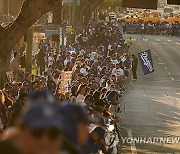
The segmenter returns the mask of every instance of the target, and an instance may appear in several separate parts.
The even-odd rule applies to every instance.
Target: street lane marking
[[[175,44],[180,46],[180,43],[179,42],[175,42]]]
[[[131,142],[130,144],[131,146],[131,150],[132,154],[137,154],[137,150],[135,144],[135,142]],[[133,138],[132,133],[132,129],[124,127],[119,126],[122,128],[126,129],[126,130],[128,134],[128,138],[132,138],[131,139]]]
[[[148,40],[149,39],[144,39],[142,40],[147,42]]]
[[[172,42],[172,40],[167,40],[168,42]]]
[[[151,48],[152,50],[158,58],[161,64],[162,63],[163,64],[166,71],[172,81],[176,81],[175,80],[172,76],[168,70],[165,65],[165,63],[163,63],[161,59],[160,60],[159,56],[153,48]]]
[[[133,142],[129,145],[131,145],[131,148],[132,154],[137,154],[137,150],[134,142]],[[128,128],[126,128],[127,132],[128,132],[128,136],[129,138],[133,138],[132,134],[132,130]]]
[[[136,41],[136,39],[131,39],[132,41]]]
[[[155,39],[155,41],[160,42],[162,40],[158,39]]]

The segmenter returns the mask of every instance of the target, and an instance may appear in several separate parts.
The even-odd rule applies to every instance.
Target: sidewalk
[[[178,92],[178,88],[174,87],[167,86],[165,87],[163,83],[162,85],[158,82],[156,86],[154,85],[150,85],[142,83],[144,82],[138,81],[133,81],[129,88],[123,97],[122,107],[121,105],[122,111],[121,115],[122,121],[120,121],[124,124],[142,124],[140,125],[146,124],[155,125],[153,124],[161,125],[164,120],[170,120],[168,119],[174,120],[176,121],[176,125],[180,126],[180,122],[176,119],[178,116],[177,112],[180,111],[180,106],[178,103],[180,100],[180,96]]]
[[[127,134],[125,131],[123,135],[126,137],[160,137],[179,136],[180,132],[179,125],[180,127],[180,92],[178,86],[178,84],[174,82],[170,83],[170,81],[150,81],[150,82],[142,80],[132,81],[132,82],[122,98],[123,100],[121,104],[121,112],[120,116],[121,118],[120,125],[122,128],[126,128]],[[130,153],[145,152],[145,153],[150,152],[155,152],[160,153],[166,151],[171,153],[176,152],[180,152],[179,144],[149,144],[136,144],[134,145],[122,145],[125,146],[122,153]],[[136,152],[132,152],[132,149],[138,149],[134,151]]]

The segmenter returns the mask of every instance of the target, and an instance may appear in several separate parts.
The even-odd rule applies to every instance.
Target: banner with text
[[[144,73],[144,75],[149,74],[154,72],[153,62],[151,53],[150,48],[149,50],[138,53],[139,60]]]

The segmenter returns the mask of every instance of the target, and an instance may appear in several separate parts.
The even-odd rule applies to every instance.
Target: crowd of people
[[[0,153],[5,154],[39,154],[80,153],[84,154],[97,153],[117,153],[117,147],[120,137],[116,128],[116,124],[119,119],[118,115],[121,111],[120,104],[120,99],[125,91],[124,83],[131,75],[131,69],[136,70],[138,61],[135,55],[131,56],[128,50],[131,44],[131,39],[124,40],[122,34],[121,27],[118,23],[104,22],[94,22],[89,24],[83,31],[76,34],[74,43],[70,44],[67,48],[62,48],[60,53],[53,50],[48,40],[39,42],[39,51],[33,60],[33,65],[38,68],[36,74],[24,73],[18,69],[20,64],[22,68],[25,65],[24,54],[20,56],[15,52],[11,65],[13,72],[13,82],[8,82],[4,84],[4,88],[0,92],[0,117],[1,121],[0,148]],[[65,92],[60,91],[61,79],[62,79],[61,72],[71,71],[72,75],[72,80]],[[133,72],[134,79],[137,79],[136,72]]]
[[[168,35],[175,36],[180,36],[180,23],[178,22],[169,22],[171,23],[165,22],[161,22],[163,23],[158,22],[156,23],[150,22],[144,23],[146,22],[123,22],[123,29],[125,33],[136,34],[145,34],[162,35],[166,35],[170,36]]]

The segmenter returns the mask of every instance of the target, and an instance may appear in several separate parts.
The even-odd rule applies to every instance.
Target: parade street
[[[144,76],[140,64],[139,64],[138,68],[138,80],[131,83],[123,99],[122,105],[121,120],[122,131],[123,137],[142,137],[151,138],[156,137],[160,138],[165,137],[178,137],[180,133],[180,74],[179,70],[180,64],[180,37],[158,36],[151,36],[131,35],[133,45],[131,46],[130,51],[132,53],[137,53],[149,49],[151,49],[154,64],[155,72],[151,74]],[[158,143],[146,144],[135,144],[131,143],[127,144],[122,144],[122,153],[130,153],[137,154],[150,153],[180,153],[180,148],[179,144],[163,144],[156,142]],[[124,35],[125,37],[129,37],[129,35]]]

